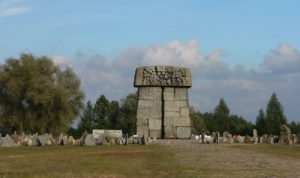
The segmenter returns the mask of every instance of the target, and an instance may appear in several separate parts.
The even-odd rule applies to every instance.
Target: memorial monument
[[[192,87],[192,78],[190,70],[186,68],[170,66],[148,66],[146,67],[140,67],[136,69],[135,74],[134,86],[138,88],[137,124],[137,135],[146,137],[167,138],[172,138],[185,139],[190,138],[191,134],[189,111],[188,88]]]

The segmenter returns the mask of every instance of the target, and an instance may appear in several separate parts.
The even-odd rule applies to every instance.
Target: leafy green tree
[[[203,133],[207,131],[207,128],[205,123],[202,117],[197,113],[195,111],[193,107],[190,107],[190,113],[191,125],[191,129],[193,134],[198,134],[198,135]]]
[[[276,93],[273,93],[268,103],[266,111],[266,117],[267,125],[271,127],[268,129],[269,133],[271,133],[279,135],[280,133],[280,124],[287,124],[287,120],[283,112],[283,108],[276,95]]]
[[[0,66],[0,127],[3,127],[5,132],[10,133],[14,131],[22,132],[39,133],[50,132],[54,134],[66,131],[71,123],[79,114],[83,106],[83,101],[84,95],[80,88],[80,80],[69,67],[64,70],[53,64],[52,60],[47,57],[36,57],[30,54],[22,54],[19,59],[13,58],[7,59],[5,64]]]
[[[266,133],[270,133],[270,129],[268,129],[268,126],[265,114],[263,110],[264,109],[260,109],[258,115],[256,119],[256,128],[258,132],[259,135],[266,134]]]
[[[220,131],[220,129],[218,129],[222,126],[219,126],[217,122],[217,118],[215,117],[213,113],[205,112],[207,113],[198,113],[201,118],[203,118],[203,119],[208,131],[212,132],[213,131]]]
[[[252,130],[254,127],[252,123],[248,121],[246,121],[243,117],[235,115],[230,115],[228,119],[228,123],[229,127],[228,131],[230,131],[232,133],[236,133],[240,135],[252,135]]]
[[[231,133],[235,133],[245,135],[250,135],[252,134],[253,124],[250,122],[246,121],[243,117],[235,115],[230,115],[230,110],[225,101],[222,97],[218,104],[215,108],[213,113],[205,112],[207,113],[202,113],[198,112],[197,114],[204,122],[206,127],[209,132],[218,131],[221,133],[225,131],[227,131]],[[192,114],[191,116],[192,124],[196,125],[197,124],[193,121]]]
[[[94,128],[103,129],[108,129],[109,127],[109,119],[108,121],[109,114],[110,104],[109,102],[104,95],[101,95],[97,100],[94,106],[94,111],[95,117],[94,124],[95,122]]]
[[[122,99],[121,103],[121,107],[120,109],[121,113],[120,118],[120,128],[122,129],[123,133],[127,133],[130,135],[135,134],[136,132],[136,118],[137,100],[137,93],[133,93],[135,94],[131,94],[127,95],[125,99]]]
[[[290,125],[288,125],[291,130],[292,133],[296,134],[300,133],[300,122],[299,121],[297,122],[293,121],[288,124]],[[298,139],[300,139],[299,137]]]
[[[118,129],[119,127],[120,113],[120,109],[119,102],[117,101],[111,101],[109,110],[109,124],[111,129]]]
[[[79,133],[84,133],[82,132],[89,131],[87,132],[91,133],[93,128],[94,128],[94,120],[95,116],[93,106],[91,102],[92,101],[88,101],[85,107],[81,116],[79,126],[78,124],[78,129]]]

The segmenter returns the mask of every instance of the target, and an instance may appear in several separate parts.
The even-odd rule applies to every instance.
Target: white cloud
[[[204,57],[199,53],[198,46],[198,42],[195,40],[191,40],[186,43],[182,43],[182,42],[176,40],[163,45],[153,45],[147,48],[146,48],[143,61],[145,65],[176,65],[180,66],[201,65],[204,61]]]
[[[16,4],[20,2],[20,0],[3,0],[1,1],[0,10],[0,18],[11,16],[17,15],[25,13],[32,11],[32,9],[31,7],[19,6]]]
[[[271,50],[267,56],[266,55],[265,60],[262,66],[263,68],[264,69],[270,72],[281,72],[285,73],[296,72],[300,72],[299,70],[300,64],[300,53],[294,48],[288,44],[281,44],[275,50]]]
[[[62,67],[72,67],[72,65],[71,61],[64,57],[65,56],[59,55],[58,55],[51,57],[51,58],[54,63],[54,64],[58,65]]]

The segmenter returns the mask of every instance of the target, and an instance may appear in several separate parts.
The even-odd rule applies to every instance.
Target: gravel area
[[[190,140],[157,140],[156,143],[166,146],[169,149],[174,153],[178,164],[183,167],[183,170],[179,173],[185,177],[259,177],[291,177],[293,178],[300,177],[300,156],[294,156],[280,155],[265,153],[260,151],[239,149],[233,145],[227,144],[200,144],[199,142]],[[251,145],[244,144],[240,146],[246,147]]]

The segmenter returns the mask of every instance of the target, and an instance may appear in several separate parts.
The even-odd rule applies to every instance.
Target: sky
[[[224,1],[218,0],[154,0],[150,1],[142,0],[97,0],[92,1],[74,0],[0,0],[0,64],[4,64],[6,59],[12,57],[17,58],[23,53],[31,53],[36,56],[48,56],[58,65],[62,67],[72,67],[81,80],[83,89],[87,100],[95,101],[102,93],[110,100],[119,100],[137,89],[133,87],[134,72],[136,67],[152,65],[173,65],[191,68],[193,79],[193,86],[189,89],[190,105],[201,112],[212,112],[222,96],[231,110],[231,114],[239,115],[254,123],[260,107],[265,109],[271,94],[275,92],[284,108],[284,112],[288,120],[300,121],[298,114],[300,99],[299,93],[300,87],[300,23],[300,1],[292,0],[253,0],[249,1],[233,0]]]

